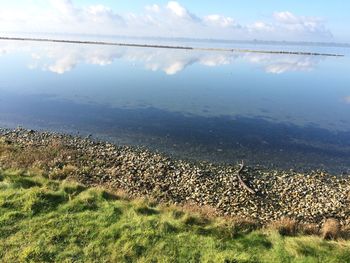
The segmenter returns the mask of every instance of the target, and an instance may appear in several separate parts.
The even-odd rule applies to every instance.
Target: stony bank
[[[121,189],[130,196],[139,197],[148,197],[158,202],[175,204],[180,206],[188,203],[202,207],[209,207],[219,215],[243,218],[255,221],[262,225],[284,218],[291,218],[300,222],[321,224],[328,218],[336,218],[343,226],[350,225],[350,179],[348,175],[334,176],[322,171],[314,171],[307,173],[299,173],[295,171],[269,170],[257,167],[242,166],[238,164],[220,165],[204,162],[193,163],[189,161],[174,159],[162,154],[139,148],[113,145],[107,142],[96,141],[92,139],[47,132],[39,132],[19,128],[14,130],[0,129],[0,167],[4,168],[18,167],[36,169],[40,170],[50,178],[57,179],[70,178],[88,186],[103,186],[113,190]]]

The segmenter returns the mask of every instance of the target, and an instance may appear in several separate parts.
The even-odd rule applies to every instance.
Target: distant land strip
[[[150,44],[144,44],[122,43],[113,42],[91,41],[67,40],[54,39],[36,38],[31,38],[9,37],[0,37],[0,40],[30,41],[43,42],[67,43],[74,44],[104,45],[118,46],[129,47],[154,48],[172,49],[193,50],[211,51],[234,52],[252,53],[275,54],[301,55],[316,56],[322,56],[341,57],[345,56],[342,54],[323,53],[311,52],[287,51],[262,50],[242,49],[236,48],[232,49],[228,48],[207,48],[183,46],[160,45]]]

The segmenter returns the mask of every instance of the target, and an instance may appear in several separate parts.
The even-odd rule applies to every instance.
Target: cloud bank
[[[145,7],[141,13],[129,13],[121,14],[105,5],[97,5],[79,6],[75,4],[73,0],[50,0],[45,8],[35,8],[34,3],[29,10],[11,9],[0,9],[0,31],[5,32],[16,32],[57,33],[109,35],[156,37],[180,37],[203,38],[242,39],[285,40],[300,40],[307,41],[326,40],[332,38],[332,35],[321,18],[309,16],[299,16],[288,11],[276,12],[264,21],[258,21],[248,24],[242,24],[233,17],[216,14],[208,14],[204,16],[199,16],[178,2],[170,1],[163,6],[156,4],[151,4]]]

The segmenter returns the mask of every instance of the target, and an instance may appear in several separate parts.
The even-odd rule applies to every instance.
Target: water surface
[[[8,127],[23,126],[29,128],[88,134],[122,144],[143,146],[182,158],[232,163],[242,159],[251,164],[298,169],[325,169],[336,172],[348,172],[350,167],[350,69],[349,49],[332,48],[333,53],[345,54],[345,57],[335,57],[199,51],[70,44],[42,43],[19,41],[0,41],[0,125]],[[329,52],[330,48],[314,47],[305,47],[305,51]],[[303,50],[303,47],[290,47],[290,50]],[[273,46],[272,50],[288,48]],[[269,49],[265,45],[255,49]]]

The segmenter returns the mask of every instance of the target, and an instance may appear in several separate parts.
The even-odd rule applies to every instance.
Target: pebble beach
[[[69,174],[70,178],[89,186],[102,186],[112,189],[122,189],[130,196],[151,198],[158,202],[179,205],[190,203],[198,206],[211,207],[218,215],[250,219],[264,225],[282,218],[291,218],[299,222],[321,224],[328,218],[335,218],[343,225],[350,225],[350,176],[344,174],[335,176],[323,171],[298,172],[291,170],[276,170],[237,164],[220,165],[206,162],[193,162],[172,158],[166,155],[142,148],[121,146],[102,141],[94,140],[89,137],[84,138],[76,136],[47,132],[41,132],[19,128],[14,130],[6,129],[0,129],[0,142],[6,145],[14,145],[22,149],[43,149],[51,145],[56,144],[66,151],[52,162],[45,164],[45,168],[51,173],[59,174],[65,167],[74,167]],[[0,166],[5,168],[8,164],[0,158]],[[253,191],[248,191],[244,184]]]

